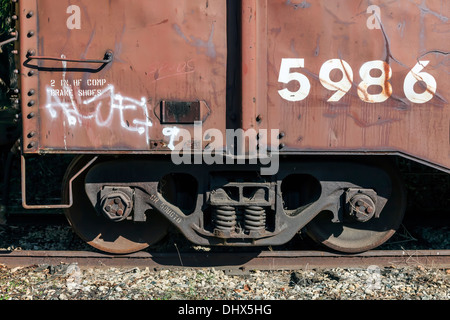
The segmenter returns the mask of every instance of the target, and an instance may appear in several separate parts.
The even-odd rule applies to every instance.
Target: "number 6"
[[[311,89],[311,85],[309,79],[304,75],[300,73],[296,72],[290,73],[292,68],[304,68],[304,59],[282,59],[279,78],[280,83],[288,84],[292,81],[296,81],[300,83],[300,87],[297,92],[292,92],[287,89],[279,90],[279,95],[284,99],[293,102],[297,102],[306,99],[309,94]]]
[[[437,83],[434,77],[427,73],[421,71],[428,65],[430,61],[419,61],[407,76],[404,83],[404,91],[406,96],[412,103],[422,104],[432,100],[437,89]],[[420,81],[426,82],[427,88],[423,93],[419,94],[414,91],[414,84]]]

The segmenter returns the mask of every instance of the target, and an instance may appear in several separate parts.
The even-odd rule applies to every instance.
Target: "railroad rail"
[[[285,270],[339,268],[361,268],[373,265],[380,267],[390,267],[419,266],[438,268],[450,268],[450,250],[399,250],[391,251],[379,250],[356,254],[345,254],[317,251],[271,251],[249,252],[231,252],[227,253],[219,252],[188,252],[158,253],[142,252],[126,255],[112,255],[94,252],[76,251],[18,251],[0,251],[0,264],[11,268],[20,266],[24,267],[36,265],[52,265],[76,263],[81,267],[147,267],[155,269],[204,268],[212,268],[240,273],[245,273],[254,270]]]

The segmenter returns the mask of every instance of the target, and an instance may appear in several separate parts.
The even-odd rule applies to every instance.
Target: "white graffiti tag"
[[[94,121],[98,127],[111,127],[117,123],[113,121],[118,113],[121,128],[124,130],[137,133],[149,137],[149,128],[153,126],[150,116],[147,102],[145,98],[138,100],[116,93],[113,85],[107,85],[106,88],[95,90],[95,95],[91,97],[82,99],[82,91],[70,85],[63,72],[62,88],[55,93],[55,89],[49,86],[46,88],[47,96],[47,101],[45,107],[48,111],[52,119],[57,119],[59,114],[58,109],[61,110],[68,122],[69,126],[82,126],[85,121]],[[63,61],[63,68],[67,64]]]
[[[60,97],[52,95],[53,88],[47,87],[47,98],[46,109],[49,111],[51,118],[56,119],[58,116],[57,108],[61,109],[66,117],[70,126],[82,125],[84,120],[90,120],[94,119],[97,125],[101,127],[108,127],[112,125],[115,111],[119,114],[121,127],[126,130],[139,133],[141,135],[145,134],[148,130],[153,125],[149,115],[146,99],[137,100],[115,93],[114,86],[109,85],[98,94],[91,98],[77,103],[73,94],[69,94],[70,101],[61,101]],[[125,114],[130,111],[139,111],[142,116],[140,119],[136,118],[132,119],[131,122],[125,119]],[[78,105],[88,106],[95,103],[95,111],[84,115],[79,109]]]
[[[166,136],[170,137],[168,148],[173,151],[175,148],[174,142],[176,137],[177,137],[180,132],[180,129],[176,127],[172,127],[174,128],[164,128],[163,131],[163,135]]]

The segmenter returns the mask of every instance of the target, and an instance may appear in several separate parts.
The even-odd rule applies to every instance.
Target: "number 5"
[[[282,59],[279,78],[280,83],[288,84],[292,81],[296,81],[300,84],[300,88],[295,92],[291,92],[287,88],[278,91],[281,97],[286,100],[293,102],[297,102],[306,99],[309,94],[311,89],[311,85],[309,79],[304,75],[300,73],[296,72],[291,73],[291,69],[296,68],[304,68],[304,59]]]

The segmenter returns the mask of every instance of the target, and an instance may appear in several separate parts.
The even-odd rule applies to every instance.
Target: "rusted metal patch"
[[[160,112],[157,116],[160,120],[162,124],[195,124],[195,122],[204,122],[209,115],[210,115],[210,111],[208,107],[205,102],[201,101],[183,102],[185,101],[161,101],[160,106]]]
[[[438,0],[416,1],[362,1],[244,0],[242,4],[244,14],[242,18],[243,34],[243,58],[243,79],[247,94],[243,93],[243,122],[245,128],[277,128],[286,135],[282,138],[282,152],[366,152],[401,153],[450,169],[450,154],[449,57],[450,45],[448,41],[450,3]]]
[[[167,146],[170,138],[163,134],[163,130],[174,125],[161,123],[156,115],[160,110],[160,101],[203,101],[210,109],[209,116],[205,118],[204,129],[213,128],[225,130],[227,46],[226,29],[226,1],[160,1],[156,0],[144,1],[98,1],[76,0],[69,3],[49,0],[25,0],[20,2],[21,73],[24,119],[25,153],[52,152],[154,152],[150,141],[163,141]],[[193,132],[191,121],[199,118],[198,112],[186,122],[177,122],[178,127]],[[33,89],[33,99],[25,95]],[[163,152],[171,151],[166,147],[157,149]]]

